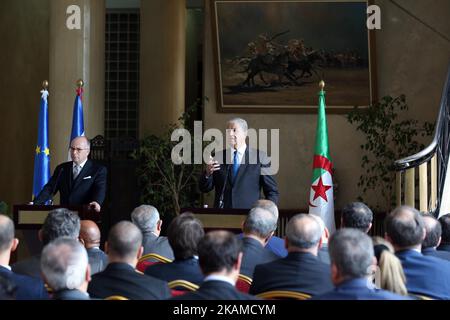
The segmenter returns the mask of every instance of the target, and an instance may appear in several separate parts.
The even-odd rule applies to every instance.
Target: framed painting
[[[366,106],[377,99],[375,67],[375,41],[373,31],[368,30],[366,25],[368,1],[262,1],[210,0],[212,22],[214,57],[216,75],[217,107],[219,112],[315,113],[317,108],[319,85],[320,79],[325,81],[327,113],[346,113],[355,106]]]

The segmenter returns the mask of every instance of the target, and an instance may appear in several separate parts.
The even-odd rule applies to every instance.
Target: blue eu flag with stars
[[[40,109],[39,113],[38,134],[38,138],[36,147],[35,152],[34,171],[33,188],[33,198],[36,197],[50,178],[50,155],[48,133],[48,92],[45,88],[41,92]]]

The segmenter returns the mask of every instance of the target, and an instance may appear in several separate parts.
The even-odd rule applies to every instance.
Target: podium
[[[201,221],[206,231],[220,229],[224,229],[236,233],[242,232],[242,225],[250,209],[230,209],[208,208],[182,208],[180,212],[191,212]],[[283,238],[285,234],[285,229],[288,221],[291,217],[301,212],[305,212],[304,210],[280,209],[277,229],[275,235]]]
[[[13,205],[13,218],[14,224],[16,229],[29,230],[36,230],[40,229],[48,214],[51,211],[58,208],[66,208],[70,210],[78,213],[81,220],[85,219],[92,220],[98,224],[100,224],[101,220],[101,212],[97,212],[92,209],[90,209],[88,205],[62,206],[63,205]]]

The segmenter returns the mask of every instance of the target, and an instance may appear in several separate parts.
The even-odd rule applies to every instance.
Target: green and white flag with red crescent
[[[328,136],[325,108],[325,93],[322,88],[319,94],[318,117],[316,136],[315,151],[313,162],[313,174],[310,192],[309,207],[309,213],[314,214],[321,217],[323,220],[330,233],[335,232],[334,203],[332,173],[332,164],[329,153]]]

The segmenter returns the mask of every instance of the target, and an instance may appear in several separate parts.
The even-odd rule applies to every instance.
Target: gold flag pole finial
[[[44,80],[42,84],[43,88],[43,89],[47,90],[49,85],[49,84],[48,80]]]
[[[325,83],[322,79],[319,83],[319,86],[321,90],[323,90],[325,85]]]
[[[78,79],[76,83],[78,88],[80,88],[84,86],[84,83],[82,79]]]

